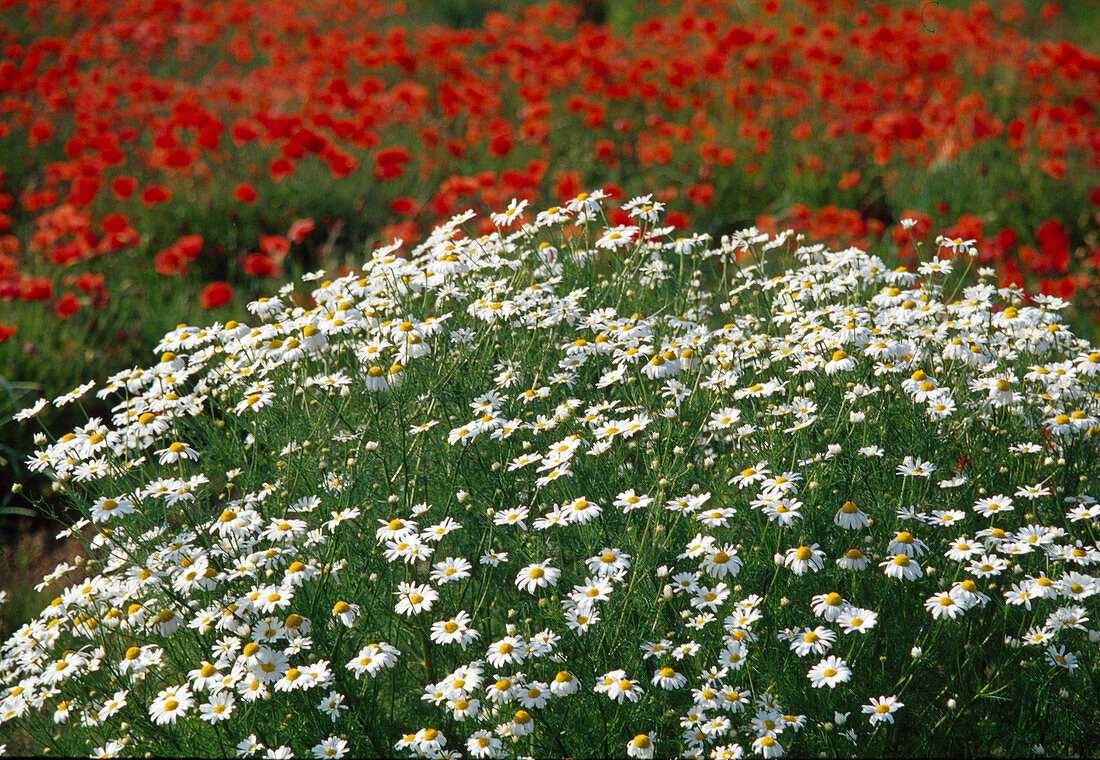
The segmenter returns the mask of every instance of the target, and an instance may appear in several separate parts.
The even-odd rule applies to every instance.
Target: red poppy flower
[[[35,301],[48,300],[53,297],[53,286],[51,281],[45,277],[32,277],[22,283],[20,298],[25,301]]]
[[[171,199],[172,195],[171,191],[160,185],[155,184],[147,187],[142,191],[141,198],[143,204],[148,207],[167,202]]]
[[[273,279],[279,276],[281,269],[279,264],[263,253],[253,253],[242,257],[240,264],[242,271],[252,276]]]
[[[82,292],[89,295],[95,292],[104,290],[104,274],[94,274],[85,272],[77,276],[73,282],[74,286]]]
[[[393,200],[390,204],[389,208],[393,213],[404,216],[412,214],[415,208],[415,200],[406,196],[402,196]]]
[[[859,184],[861,177],[859,170],[853,170],[845,173],[838,182],[838,189],[845,191]]]
[[[0,344],[2,344],[17,333],[17,327],[14,325],[8,325],[0,322]]]
[[[112,180],[111,188],[114,195],[118,200],[123,201],[128,200],[136,190],[137,182],[133,177],[125,175],[121,175]]]
[[[49,122],[43,119],[39,119],[34,122],[30,129],[28,143],[32,148],[50,139],[53,134],[53,130]]]
[[[127,219],[124,215],[117,213],[106,214],[101,222],[101,226],[104,231],[108,233],[115,234],[121,233],[129,227],[129,223]]]
[[[100,182],[94,177],[82,176],[77,178],[73,181],[67,202],[78,207],[82,207],[89,206],[94,200],[100,186]]]
[[[166,276],[174,276],[187,274],[189,270],[187,265],[189,260],[178,247],[173,246],[157,253],[154,258],[154,268],[157,273]]]
[[[230,134],[235,145],[239,147],[257,138],[259,134],[258,129],[251,123],[241,118],[231,127]]]
[[[204,309],[212,309],[223,305],[231,301],[234,295],[233,289],[228,283],[221,281],[215,281],[206,285],[201,292],[199,298],[200,307]]]
[[[262,235],[259,239],[259,244],[261,252],[278,262],[286,256],[290,249],[291,243],[289,239],[280,235]]]
[[[271,160],[268,166],[268,173],[273,182],[277,183],[281,182],[284,178],[295,173],[294,165],[289,159],[280,157]]]
[[[309,233],[313,231],[315,227],[313,219],[299,219],[293,222],[286,236],[294,243],[301,243]]]
[[[54,311],[57,316],[62,319],[66,319],[79,310],[80,305],[75,294],[71,292],[67,292],[54,304]]]
[[[234,200],[243,203],[251,203],[255,202],[257,198],[257,194],[252,185],[246,182],[242,182],[237,185],[234,190],[232,196]]]
[[[204,243],[203,236],[196,234],[181,236],[173,246],[189,261],[195,259],[201,250]]]
[[[190,166],[193,162],[194,158],[190,150],[178,148],[169,152],[165,157],[165,165],[170,168],[179,169],[184,169]]]

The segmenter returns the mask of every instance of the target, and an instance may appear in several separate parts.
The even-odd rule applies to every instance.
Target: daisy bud
[[[957,704],[956,700],[954,698],[950,698],[947,702],[946,705],[948,709],[953,710],[956,708]]]
[[[918,659],[922,656],[923,652],[922,648],[918,646],[915,646],[911,649],[910,654],[913,659]]]

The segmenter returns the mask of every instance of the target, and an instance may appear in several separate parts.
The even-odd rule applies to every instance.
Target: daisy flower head
[[[519,664],[526,658],[523,639],[510,635],[491,644],[486,653],[486,660],[494,667],[499,668],[510,663]]]
[[[579,687],[579,683],[578,679],[566,670],[561,670],[556,674],[554,678],[550,683],[551,692],[554,696],[561,697],[567,696],[576,692]]]
[[[149,707],[149,714],[154,723],[159,726],[167,724],[175,725],[178,718],[182,717],[195,703],[190,689],[186,685],[182,686],[169,687],[160,691]]]
[[[496,757],[502,750],[503,745],[500,739],[489,732],[484,730],[474,731],[467,741],[467,750],[473,758],[487,758]]]
[[[1078,657],[1073,653],[1067,651],[1065,646],[1052,644],[1047,649],[1045,655],[1047,661],[1050,665],[1063,668],[1071,673],[1078,668]]]
[[[723,430],[732,428],[741,419],[741,410],[734,407],[724,407],[712,413],[707,427],[712,430]]]
[[[952,620],[965,613],[966,607],[948,591],[942,591],[934,594],[923,602],[926,609],[936,621],[947,617]]]
[[[626,755],[632,758],[639,758],[645,760],[653,757],[656,743],[655,733],[650,732],[645,734],[638,734],[629,741],[626,746]]]
[[[156,451],[159,463],[163,465],[168,464],[173,464],[181,460],[187,460],[196,461],[199,457],[199,452],[188,444],[182,442],[176,441],[169,444],[166,448]]]
[[[426,611],[430,611],[434,602],[438,599],[438,591],[426,584],[417,584],[409,582],[400,582],[395,595],[399,597],[395,609],[397,613],[411,616]]]
[[[332,615],[340,621],[340,623],[349,628],[355,625],[355,620],[359,615],[359,605],[346,602],[340,601],[332,605]]]
[[[902,530],[897,533],[888,546],[887,553],[892,554],[904,554],[910,557],[919,557],[927,551],[927,545],[920,539],[916,537],[908,530]]]
[[[518,572],[515,582],[519,589],[535,594],[539,588],[556,585],[562,571],[551,566],[549,558],[540,563],[534,563],[525,567]]]
[[[784,565],[788,567],[797,575],[803,575],[806,571],[817,572],[823,568],[825,555],[820,549],[818,544],[815,543],[809,546],[805,545],[788,549],[782,559]]]
[[[442,561],[434,564],[430,576],[430,580],[441,585],[451,582],[462,580],[469,577],[472,566],[470,562],[464,558],[447,557]]]
[[[569,522],[584,525],[600,515],[602,511],[602,507],[595,503],[588,500],[582,496],[562,506],[567,510]]]
[[[901,464],[898,465],[897,470],[898,475],[913,477],[930,477],[931,473],[935,471],[936,467],[932,463],[923,461],[920,457],[914,457],[910,455],[906,455]]]
[[[616,548],[605,548],[602,552],[586,560],[586,566],[589,572],[602,576],[617,576],[630,567],[630,555]]]
[[[862,713],[868,715],[869,723],[873,726],[881,722],[887,722],[892,724],[894,720],[893,714],[899,709],[905,705],[894,696],[880,696],[876,698],[872,698],[868,704],[862,706]]]
[[[798,657],[804,657],[811,654],[818,655],[823,655],[830,649],[836,637],[835,631],[819,626],[813,629],[806,629],[790,640],[790,648]]]
[[[637,680],[629,679],[624,670],[617,669],[604,674],[598,679],[594,689],[597,693],[601,693],[620,704],[627,700],[631,702],[638,702],[644,691]]]
[[[843,555],[836,560],[836,563],[841,569],[853,571],[861,571],[866,569],[869,564],[868,558],[858,548],[850,548]]]
[[[123,496],[113,498],[101,497],[96,499],[93,503],[91,509],[91,518],[92,522],[100,524],[114,517],[120,517],[135,512],[135,505],[130,499]]]
[[[845,634],[858,633],[866,633],[877,625],[877,613],[869,609],[850,607],[839,614],[836,621]]]
[[[653,498],[645,494],[636,494],[634,490],[630,489],[619,494],[613,504],[625,513],[643,509],[653,502]]]
[[[906,554],[898,554],[893,557],[883,561],[878,565],[883,568],[886,575],[891,578],[912,581],[918,579],[923,575],[923,571],[920,565],[915,560],[911,560]]]
[[[824,618],[828,622],[833,622],[847,609],[852,606],[836,591],[832,592],[820,594],[813,597],[811,601],[811,607],[812,611],[816,616]]]
[[[313,756],[316,760],[339,760],[347,755],[348,745],[344,739],[337,737],[330,737],[311,748]]]
[[[983,517],[990,517],[997,514],[1013,511],[1014,509],[1011,498],[1004,495],[996,495],[992,497],[978,499],[975,503],[973,508],[976,513]]]
[[[783,747],[775,737],[765,735],[756,738],[751,745],[753,753],[757,754],[768,760],[782,756],[784,751]]]
[[[685,685],[687,678],[671,667],[665,666],[655,672],[651,680],[653,685],[666,690],[673,690],[678,689]]]
[[[832,655],[826,657],[812,667],[807,674],[813,688],[820,688],[825,687],[834,688],[837,684],[849,682],[852,672],[843,659]]]
[[[829,361],[825,363],[824,369],[827,375],[832,375],[838,372],[845,372],[854,369],[856,365],[856,360],[845,351],[838,349],[832,355]]]
[[[834,523],[838,526],[846,530],[859,530],[869,525],[869,518],[855,503],[849,500],[844,502],[837,512],[834,518]]]
[[[736,576],[743,565],[742,561],[738,556],[734,546],[728,544],[719,548],[715,547],[706,554],[700,567],[702,571],[715,578],[720,579],[728,576]]]
[[[473,641],[480,637],[479,632],[469,626],[471,619],[469,614],[461,609],[454,617],[448,620],[434,622],[431,628],[430,639],[436,643],[442,645],[458,643],[463,650]]]

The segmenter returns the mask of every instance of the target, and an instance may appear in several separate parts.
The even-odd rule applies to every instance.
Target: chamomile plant
[[[969,252],[933,257],[916,271],[895,270],[859,249],[835,251],[796,237],[745,231],[716,241],[659,227],[661,204],[641,197],[622,206],[636,224],[611,225],[598,192],[546,210],[495,215],[493,234],[475,236],[469,214],[454,217],[409,251],[397,242],[370,252],[359,269],[337,276],[320,273],[250,305],[238,322],[180,327],[163,337],[155,361],[54,400],[76,404],[89,392],[113,401],[112,413],[56,438],[45,434],[29,466],[50,473],[95,531],[84,558],[42,580],[57,598],[1,646],[0,722],[10,749],[68,755],[398,756],[405,757],[838,755],[1090,752],[1097,738],[1097,433],[1100,414],[1100,352],[1075,337],[1058,317],[1063,303],[961,275]]]

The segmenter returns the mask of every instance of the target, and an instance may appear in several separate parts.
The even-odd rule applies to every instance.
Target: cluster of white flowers
[[[1100,354],[1072,335],[1057,317],[1063,303],[981,283],[945,299],[942,266],[894,271],[863,251],[796,247],[797,269],[768,273],[778,242],[749,229],[710,249],[705,235],[670,240],[651,198],[627,203],[638,224],[598,229],[599,194],[585,195],[523,223],[524,202],[494,216],[498,232],[470,238],[457,216],[405,255],[397,244],[376,250],[360,271],[320,283],[304,301],[291,285],[249,307],[260,322],[180,327],[163,338],[157,364],[114,375],[96,395],[121,398],[107,422],[99,418],[40,447],[28,464],[66,483],[97,532],[81,571],[64,564],[42,582],[59,596],[1,647],[0,725],[24,729],[75,722],[93,754],[187,751],[327,757],[394,752],[424,757],[583,753],[735,758],[746,752],[774,758],[809,741],[861,742],[911,709],[934,710],[903,693],[928,660],[878,658],[892,636],[930,650],[943,627],[976,618],[976,641],[986,641],[1009,614],[1022,633],[993,642],[1072,674],[1086,653],[1070,651],[1086,635],[1097,590],[1096,500],[1081,491],[1095,473],[1100,396]],[[733,285],[715,299],[701,283],[709,258]],[[812,741],[800,733],[810,720],[825,728]],[[92,390],[88,384],[54,402],[67,404]],[[838,731],[853,710],[868,720]],[[1001,470],[975,470],[981,457]]]

